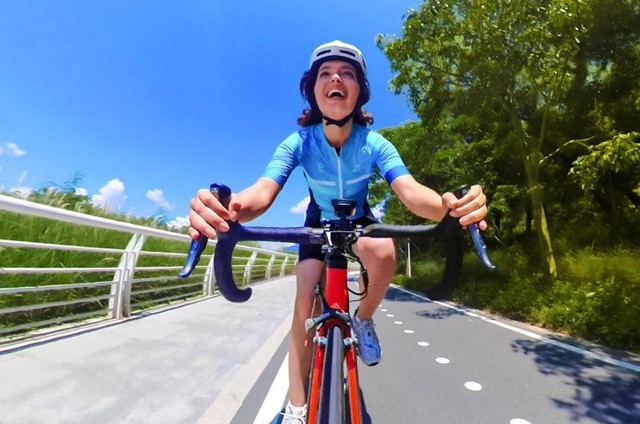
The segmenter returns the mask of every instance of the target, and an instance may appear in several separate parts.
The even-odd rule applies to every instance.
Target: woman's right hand
[[[239,199],[237,195],[233,193],[231,195],[228,209],[223,206],[213,193],[205,189],[201,189],[191,201],[189,215],[188,215],[190,223],[189,234],[193,240],[197,239],[202,235],[208,238],[215,238],[217,231],[225,232],[229,230],[229,224],[225,221],[237,221],[241,207]]]

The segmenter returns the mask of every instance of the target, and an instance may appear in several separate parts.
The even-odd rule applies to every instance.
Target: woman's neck
[[[337,148],[341,148],[345,144],[349,137],[353,128],[353,120],[351,120],[344,125],[345,126],[339,127],[336,125],[327,125],[326,121],[323,121],[323,130],[326,137],[330,145]]]

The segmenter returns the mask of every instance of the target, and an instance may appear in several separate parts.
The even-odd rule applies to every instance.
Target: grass
[[[0,239],[119,249],[125,249],[132,235],[111,230],[99,229],[18,214],[0,210]],[[101,267],[116,268],[120,261],[121,253],[92,253],[43,249],[0,247],[0,267],[57,268],[79,267],[84,268]],[[192,297],[202,294],[202,276],[195,276],[185,280],[177,279],[177,271],[157,271],[136,269],[135,280],[132,289],[131,304],[143,309],[167,302],[159,300],[168,297]],[[82,299],[110,295],[110,285],[97,287],[61,290],[48,290],[35,292],[0,295],[0,308],[11,308],[19,306],[38,305],[53,302],[78,301]],[[72,305],[54,306],[35,310],[0,313],[0,328],[95,311],[106,311],[108,300],[89,300]],[[0,288],[43,286],[93,282],[111,282],[114,277],[114,272],[83,274],[0,274]],[[143,252],[188,252],[188,242],[174,241],[149,236],[145,240]],[[140,254],[136,267],[181,267],[184,262],[184,257],[157,256]],[[240,285],[243,281],[243,266],[252,252],[236,249],[234,253],[234,265],[243,265],[234,270],[235,279]],[[263,279],[269,255],[260,253],[256,262],[260,265],[252,274],[251,282]],[[284,258],[276,258],[271,275],[278,276]],[[291,273],[294,266],[294,260],[287,263],[286,272]],[[210,244],[204,254],[213,254],[213,248]]]
[[[505,250],[492,250],[492,258],[499,268],[494,272],[489,272],[480,263],[472,252],[466,253],[460,285],[453,293],[452,300],[510,318],[538,325],[610,347],[640,353],[640,253],[640,249],[613,248],[603,251],[594,251],[589,248],[567,253],[557,258],[559,275],[556,281],[550,282],[532,260],[532,253],[521,247],[515,246]],[[426,253],[414,258],[412,265],[413,277],[399,276],[398,283],[416,290],[425,291],[438,282],[442,274],[443,266],[441,259],[433,260]]]

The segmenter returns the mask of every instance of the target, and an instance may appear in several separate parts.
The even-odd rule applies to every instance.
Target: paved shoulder
[[[254,286],[253,297],[247,303],[233,304],[217,297],[149,314],[97,330],[74,335],[55,341],[0,355],[0,423],[84,423],[88,422],[113,423],[194,423],[211,412],[212,405],[222,406],[220,411],[233,408],[228,401],[242,397],[242,388],[237,382],[249,383],[257,369],[280,344],[288,329],[295,292],[295,277],[289,277]]]

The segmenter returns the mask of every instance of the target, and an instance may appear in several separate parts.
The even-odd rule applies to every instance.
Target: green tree
[[[631,208],[635,210],[640,204],[640,133],[634,132],[626,134],[620,134],[611,139],[588,148],[589,153],[578,157],[568,175],[579,184],[584,191],[593,195],[604,209],[611,213]]]
[[[638,64],[638,26],[633,26],[637,19],[639,6],[629,0],[531,0],[461,0],[445,1],[431,0],[407,15],[401,37],[378,36],[378,45],[388,57],[395,75],[392,85],[397,92],[406,92],[417,114],[427,126],[448,125],[456,128],[479,148],[490,146],[499,158],[492,165],[504,165],[505,169],[494,168],[495,178],[506,178],[499,183],[514,186],[498,192],[512,196],[524,191],[528,200],[522,203],[530,211],[539,244],[539,251],[549,275],[555,277],[557,271],[545,206],[545,180],[540,167],[543,158],[568,140],[591,137],[596,141],[606,134],[610,139],[617,130],[637,125],[638,100],[633,94],[638,88],[637,68],[626,63]],[[619,89],[624,82],[633,85],[626,91]],[[613,35],[602,41],[607,31]],[[598,97],[593,93],[608,94]]]

